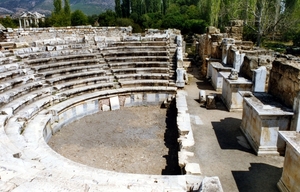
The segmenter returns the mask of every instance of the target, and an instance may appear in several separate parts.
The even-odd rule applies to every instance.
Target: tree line
[[[54,9],[49,17],[47,17],[45,22],[40,24],[41,27],[60,26],[92,25],[97,26],[133,26],[133,32],[142,32],[147,28],[156,28],[160,29],[171,28],[176,28],[181,30],[183,34],[204,33],[207,26],[215,26],[219,28],[224,32],[225,26],[229,26],[230,20],[236,19],[244,21],[244,37],[249,40],[256,41],[259,46],[262,39],[281,40],[287,41],[292,39],[295,44],[300,43],[300,0],[115,0],[115,10],[108,10],[98,15],[87,16],[82,11],[78,10],[71,12],[69,0],[53,0]],[[0,20],[4,26],[15,24],[6,18]]]

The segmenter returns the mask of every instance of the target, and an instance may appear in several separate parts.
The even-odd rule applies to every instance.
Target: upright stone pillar
[[[176,55],[177,59],[177,67],[176,71],[177,75],[176,82],[176,86],[182,88],[185,86],[185,80],[186,72],[183,66],[183,47],[182,49],[183,42],[181,34],[180,36],[179,34],[176,38],[177,47],[177,51]]]
[[[223,64],[227,64],[227,61],[228,51],[230,47],[230,46],[235,44],[235,40],[231,38],[224,38],[222,41],[222,62]]]
[[[298,94],[296,98],[295,97],[294,102],[293,109],[294,115],[291,122],[290,130],[293,131],[300,132],[300,92],[298,92]]]
[[[177,68],[176,72],[177,74],[176,86],[182,88],[185,86],[185,75],[186,71],[182,68]]]
[[[259,69],[254,70],[253,75],[253,92],[265,92],[265,88],[267,75],[267,70],[265,66],[262,66],[258,68]]]
[[[22,28],[22,23],[20,17],[19,20],[19,28]]]
[[[236,51],[234,54],[233,68],[239,72],[240,72],[240,68],[243,63],[245,55],[245,53],[240,53],[240,51]]]

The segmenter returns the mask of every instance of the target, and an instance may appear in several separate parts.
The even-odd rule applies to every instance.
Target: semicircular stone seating
[[[54,152],[47,144],[50,137],[64,125],[82,117],[102,110],[110,103],[112,111],[115,107],[134,105],[145,102],[161,102],[175,94],[177,89],[175,85],[175,72],[176,68],[174,55],[176,51],[175,37],[179,34],[177,30],[155,31],[150,31],[144,36],[131,34],[131,27],[109,28],[76,27],[72,28],[25,29],[11,30],[4,34],[6,42],[14,42],[14,49],[2,50],[0,57],[0,163],[0,191],[112,191],[187,191],[199,187],[201,180],[201,176],[186,175],[168,176],[133,174],[127,174],[92,168],[69,160]],[[115,101],[117,106],[113,105]]]

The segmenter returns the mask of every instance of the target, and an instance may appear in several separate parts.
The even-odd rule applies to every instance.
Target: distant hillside
[[[6,14],[16,14],[20,13],[24,11],[32,11],[32,12],[36,11],[43,14],[47,15],[51,14],[51,12],[53,9],[53,0],[0,0],[0,15]],[[70,0],[70,4],[73,11],[78,9],[81,10],[88,15],[97,14],[109,9],[113,10],[115,5],[114,0]]]

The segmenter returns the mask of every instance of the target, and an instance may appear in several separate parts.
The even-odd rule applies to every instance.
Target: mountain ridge
[[[49,15],[50,15],[53,9],[53,0],[0,0],[0,15],[17,15],[23,12],[24,11],[29,11],[33,12],[36,11],[42,14]],[[70,2],[71,10],[74,11],[78,9],[84,12],[85,14],[90,15],[95,14],[99,14],[107,10],[113,10],[115,5],[114,0],[70,0]]]

